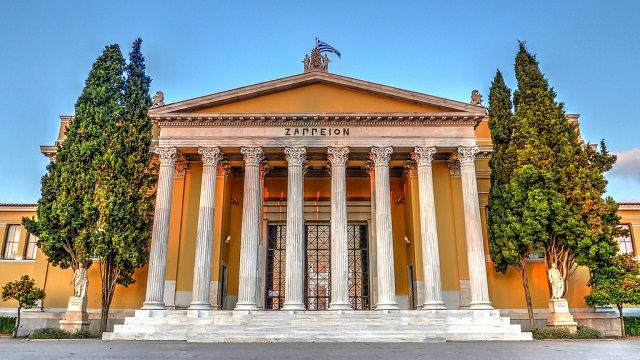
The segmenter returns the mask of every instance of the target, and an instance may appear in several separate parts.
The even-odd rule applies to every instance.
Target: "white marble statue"
[[[74,297],[86,297],[88,285],[88,279],[86,270],[81,262],[76,270],[75,270],[73,279],[71,283],[74,287]]]
[[[563,295],[564,291],[564,279],[561,273],[558,269],[556,263],[552,263],[548,273],[549,280],[551,284],[552,290],[551,299],[561,299]]]

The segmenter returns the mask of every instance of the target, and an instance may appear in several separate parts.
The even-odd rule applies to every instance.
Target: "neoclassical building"
[[[104,338],[164,339],[169,338],[197,341],[287,341],[297,336],[337,338],[336,331],[348,329],[354,341],[393,339],[408,341],[479,339],[528,339],[531,335],[520,331],[519,323],[526,318],[526,307],[518,273],[496,274],[488,255],[487,208],[490,170],[487,163],[492,151],[487,112],[476,93],[469,104],[329,73],[322,61],[313,57],[301,74],[165,105],[159,92],[149,114],[155,125],[153,149],[160,166],[149,264],[136,272],[136,282],[127,288],[118,287],[112,306],[114,323],[122,324]],[[19,227],[20,216],[34,216],[34,205],[0,205],[0,233],[4,260],[0,260],[0,283],[27,273],[48,293],[40,311],[27,315],[39,324],[53,324],[64,316],[72,271],[51,267],[35,247],[35,238]],[[588,272],[580,268],[570,280],[567,298],[577,320],[615,334],[616,314],[587,308],[584,302]],[[543,261],[532,254],[528,268],[536,316],[544,323],[549,296]],[[621,251],[634,252],[640,235],[640,204],[624,204],[620,210],[632,236],[621,238]],[[99,278],[96,267],[90,267],[89,305],[92,320],[100,314]],[[64,129],[73,118],[63,115],[57,141],[64,141]],[[259,331],[264,324],[281,326],[270,335]],[[42,146],[43,154],[54,155],[55,146]],[[570,120],[578,122],[578,115],[569,115]],[[13,304],[0,303],[8,311]]]

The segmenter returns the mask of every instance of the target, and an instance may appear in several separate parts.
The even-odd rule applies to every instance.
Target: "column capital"
[[[204,166],[216,166],[217,164],[223,157],[219,147],[199,147],[197,152],[201,155],[201,159]]]
[[[465,165],[474,164],[475,158],[479,151],[479,147],[477,146],[459,146],[458,149],[458,157],[461,164],[461,165]]]
[[[187,171],[189,166],[189,162],[187,158],[182,154],[178,154],[177,158],[175,161],[174,173],[173,177],[177,179],[180,179],[185,177]]]
[[[424,147],[416,146],[415,151],[411,153],[411,159],[415,161],[419,167],[423,165],[431,166],[432,164],[433,158],[437,150],[435,146],[428,147]]]
[[[418,168],[416,164],[412,163],[408,160],[407,163],[404,167],[404,174],[410,179],[414,179],[418,177],[417,168]]]
[[[373,146],[369,154],[369,158],[373,161],[375,165],[388,165],[393,149],[391,146],[381,147]]]
[[[219,161],[216,168],[216,173],[217,177],[222,177],[226,178],[229,174],[230,172],[230,168],[227,161]]]
[[[262,147],[241,147],[241,153],[243,154],[243,158],[245,163],[245,165],[249,165],[258,166],[264,158],[264,153]]]
[[[290,166],[301,166],[305,163],[306,159],[306,149],[303,147],[286,147],[284,150],[286,160]]]
[[[327,157],[329,162],[332,166],[345,166],[348,159],[349,149],[348,147],[328,147],[328,153]]]
[[[372,180],[373,179],[375,178],[375,164],[370,160],[365,168],[365,170]]]
[[[155,147],[153,152],[158,155],[161,165],[165,164],[169,165],[173,165],[175,162],[177,158],[177,148],[175,147]]]
[[[260,174],[259,172],[259,176],[261,179],[265,179],[264,178],[269,171],[269,167],[267,163],[265,162],[261,162],[259,168]]]

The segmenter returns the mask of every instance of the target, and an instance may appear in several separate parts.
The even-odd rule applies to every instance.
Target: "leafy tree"
[[[530,329],[535,329],[535,322],[530,290],[526,270],[526,256],[535,247],[536,239],[526,232],[522,232],[522,224],[519,220],[526,216],[525,211],[531,207],[526,198],[513,187],[510,182],[513,177],[516,156],[514,147],[509,147],[513,131],[511,91],[505,83],[502,74],[498,69],[491,85],[489,99],[489,125],[491,132],[493,147],[493,154],[489,162],[491,170],[491,186],[489,196],[489,210],[490,254],[496,270],[503,273],[507,271],[508,265],[514,267],[519,273],[523,287],[528,311]]]
[[[39,237],[38,246],[48,258],[49,262],[64,269],[68,268],[77,269],[80,262],[89,267],[93,255],[92,238],[97,232],[98,224],[98,209],[94,202],[95,186],[104,151],[109,140],[105,128],[121,117],[123,100],[122,91],[124,84],[122,73],[124,61],[118,45],[111,45],[106,47],[93,65],[86,81],[83,91],[75,105],[75,115],[65,132],[66,140],[57,146],[57,154],[47,167],[47,173],[41,180],[41,196],[35,218],[24,218],[23,223],[30,233]]]
[[[584,143],[580,137],[577,125],[567,119],[563,103],[556,101],[556,94],[540,70],[537,59],[527,51],[525,44],[521,42],[515,65],[518,88],[514,94],[514,128],[511,145],[515,147],[517,161],[512,184],[516,185],[530,206],[522,218],[523,232],[541,241],[544,248],[546,270],[550,268],[551,263],[556,263],[566,282],[578,264],[587,266],[609,259],[616,254],[618,245],[614,238],[619,220],[616,203],[611,198],[603,199],[607,183],[603,173],[611,169],[617,158],[607,151],[604,141],[600,143],[600,150]]]
[[[102,304],[101,331],[106,331],[109,311],[117,283],[126,286],[134,282],[133,272],[148,261],[148,245],[151,233],[153,205],[150,190],[155,179],[147,167],[151,160],[150,149],[152,134],[152,124],[147,115],[151,102],[149,94],[150,79],[145,72],[144,58],[141,52],[141,38],[134,42],[126,70],[123,111],[105,127],[105,133],[110,139],[101,158],[93,201],[97,208],[98,232],[90,239],[95,256],[101,258],[99,262],[102,286]]]
[[[585,297],[587,305],[594,307],[615,304],[620,314],[620,321],[621,337],[625,336],[623,309],[623,305],[640,305],[640,264],[629,254],[616,256],[605,264],[601,264],[591,269],[591,278],[589,282],[591,289],[591,293]]]
[[[14,300],[18,302],[17,316],[13,336],[15,338],[17,337],[17,333],[20,325],[21,313],[21,309],[26,308],[31,308],[36,306],[38,300],[43,300],[46,295],[44,290],[36,287],[34,281],[28,275],[24,275],[19,279],[5,284],[2,290],[2,301]]]
[[[515,61],[515,72],[518,86],[513,95],[514,113],[510,113],[509,92],[499,72],[493,84],[490,99],[490,124],[495,153],[491,162],[492,174],[492,188],[490,194],[490,229],[491,255],[498,271],[504,271],[510,265],[519,269],[526,295],[528,289],[524,259],[529,251],[544,251],[547,271],[554,262],[566,281],[577,265],[591,266],[611,258],[617,252],[617,243],[614,238],[619,220],[616,203],[610,198],[603,198],[607,182],[602,174],[612,168],[616,158],[608,152],[603,140],[598,149],[582,142],[577,124],[568,121],[563,103],[556,101],[556,94],[540,70],[538,61],[526,48],[521,41]],[[528,298],[529,317],[532,323],[532,307]]]

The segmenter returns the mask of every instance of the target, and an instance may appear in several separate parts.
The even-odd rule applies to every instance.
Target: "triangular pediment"
[[[157,116],[181,113],[200,114],[280,113],[419,113],[423,114],[438,113],[467,113],[471,115],[483,114],[486,109],[461,102],[373,83],[320,71],[312,71],[306,73],[205,96],[178,102],[151,109],[150,116]]]

